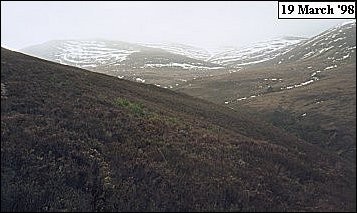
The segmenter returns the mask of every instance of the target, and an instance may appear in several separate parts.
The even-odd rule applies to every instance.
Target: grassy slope
[[[355,163],[356,155],[356,82],[355,63],[351,63],[342,66],[335,70],[324,74],[320,81],[308,86],[295,89],[295,90],[271,93],[252,101],[241,103],[239,107],[249,107],[256,111],[261,111],[263,115],[267,115],[277,126],[282,126],[293,132],[296,132],[305,139],[313,143],[322,145],[322,147],[335,151],[339,154],[351,160]],[[281,115],[282,120],[278,120],[272,116]],[[304,113],[308,114],[304,117],[300,116]]]
[[[1,102],[1,211],[79,211],[130,211],[239,210],[245,211],[284,210],[355,210],[355,169],[349,162],[339,158],[263,122],[221,106],[185,95],[151,86],[126,81],[108,76],[50,62],[2,49],[1,54],[1,82],[5,89]]]
[[[337,68],[329,70],[324,70],[324,68],[330,65],[323,62],[315,61],[310,61],[298,63],[291,63],[279,66],[273,65],[262,67],[253,67],[228,75],[223,75],[209,79],[207,78],[189,82],[184,86],[177,90],[196,97],[200,97],[213,102],[222,104],[226,101],[231,101],[228,106],[237,110],[247,110],[255,114],[260,112],[262,118],[274,123],[274,125],[285,128],[302,138],[312,143],[319,144],[323,147],[334,151],[355,162],[356,154],[356,70],[355,53],[352,58],[338,64]],[[323,70],[317,76],[319,80],[310,85],[288,90],[280,90],[280,88],[308,81],[312,73],[317,70]],[[242,101],[235,101],[239,98],[248,97],[262,93],[262,96]],[[273,91],[268,93],[268,86],[273,87]],[[307,113],[307,117],[301,118],[302,113]],[[283,80],[272,81],[272,78]]]

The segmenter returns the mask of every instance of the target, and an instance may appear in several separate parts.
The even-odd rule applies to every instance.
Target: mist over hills
[[[310,38],[287,36],[255,43],[255,44],[240,48],[232,47],[220,48],[213,52],[193,46],[175,43],[143,43],[137,44],[124,42],[99,39],[91,40],[63,40],[51,41],[41,44],[28,47],[21,50],[24,53],[56,62],[79,67],[139,82],[155,84],[162,87],[169,88],[175,88],[183,82],[203,77],[210,77],[230,73],[251,65],[262,65],[274,63],[280,64],[290,61],[296,61],[305,60],[312,57],[320,61],[319,55],[323,55],[328,60],[332,59],[341,60],[345,57],[350,57],[343,52],[353,50],[355,41],[351,41],[355,23],[354,21],[341,24],[328,30],[323,34]],[[337,54],[335,49],[341,49]]]
[[[215,75],[224,68],[220,65],[188,57],[184,55],[172,53],[164,50],[140,45],[121,42],[102,40],[90,40],[86,41],[70,40],[64,40],[62,41],[52,41],[39,45],[26,48],[22,50],[25,53],[52,61],[87,69],[115,76],[126,79],[140,82],[160,85],[171,88],[183,82],[193,78],[212,75]]]

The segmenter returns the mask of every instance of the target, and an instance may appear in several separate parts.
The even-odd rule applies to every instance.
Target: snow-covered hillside
[[[328,64],[333,63],[338,63],[342,61],[353,57],[351,55],[355,55],[356,47],[356,21],[352,20],[338,25],[324,32],[305,41],[298,44],[295,48],[288,51],[276,58],[275,57],[274,63],[279,64],[291,62],[311,60],[312,59],[318,59],[327,62]]]
[[[105,42],[83,41],[68,41],[63,43],[57,47],[60,51],[55,54],[56,59],[55,60],[63,64],[71,64],[80,67],[93,67],[115,63],[121,62],[127,59],[128,56],[135,52],[139,52],[141,50],[130,47],[123,48],[122,46],[119,48],[112,47],[108,47]]]
[[[287,51],[291,49],[300,42],[305,40],[305,38],[297,37],[284,37],[276,39],[260,42],[254,44],[246,47],[241,48],[237,48],[233,47],[227,48],[211,56],[208,60],[210,62],[227,66],[231,66],[236,67],[259,63],[270,60]]]
[[[339,25],[309,39],[298,37],[284,37],[277,39],[260,42],[243,48],[226,48],[219,51],[210,52],[201,48],[175,43],[153,44],[138,44],[115,41],[101,40],[61,40],[51,41],[23,49],[22,52],[52,61],[107,74],[126,79],[144,83],[150,83],[168,87],[187,81],[201,78],[233,73],[239,71],[242,66],[246,68],[250,65],[264,66],[269,65],[278,66],[290,63],[311,62],[315,71],[321,71],[326,68],[333,69],[351,58],[355,60],[356,32],[355,20]],[[306,85],[304,80],[283,87],[289,89],[298,85]],[[307,82],[312,82],[310,78]]]
[[[112,42],[97,40],[99,41],[91,40],[54,40],[42,44],[31,46],[22,50],[25,53],[60,63],[68,65],[76,66],[82,68],[90,68],[117,63],[123,62],[133,53],[142,51],[141,47],[137,45],[134,45],[122,42]]]
[[[202,55],[199,50],[196,51],[187,47],[185,52],[185,45],[181,45],[181,50],[178,45],[170,47],[170,45],[166,45],[166,48],[160,49],[157,47],[152,47],[122,42],[101,40],[58,40],[56,41],[50,41],[42,44],[29,47],[22,50],[25,53],[38,57],[64,64],[92,70],[106,70],[108,71],[124,69],[165,68],[170,68],[191,70],[214,69],[220,69],[224,67],[197,59],[198,58],[205,56],[202,49]],[[166,51],[165,49],[170,49],[170,51]],[[189,57],[194,55],[198,57]]]
[[[182,55],[195,59],[206,61],[207,60],[211,57],[211,53],[204,49],[188,45],[176,43],[143,43],[142,46],[157,48],[167,51],[171,53]]]

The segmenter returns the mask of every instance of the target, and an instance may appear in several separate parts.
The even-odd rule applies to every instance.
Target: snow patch
[[[332,69],[337,67],[337,65],[334,65],[332,66],[327,67],[323,70],[327,70]]]
[[[237,99],[237,101],[246,100],[247,98],[248,97],[245,97]]]
[[[145,83],[145,80],[141,78],[136,78],[135,80],[138,82]]]
[[[224,68],[220,66],[218,67],[197,66],[195,65],[184,63],[177,63],[159,64],[154,64],[148,63],[144,65],[144,68],[159,68],[166,67],[179,68],[191,70],[193,69],[196,70],[202,70],[206,69],[210,70],[220,69]]]

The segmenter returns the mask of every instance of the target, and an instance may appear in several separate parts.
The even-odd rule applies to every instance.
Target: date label
[[[282,2],[278,1],[278,18],[281,19],[354,19],[356,18],[355,14],[356,6],[355,2]]]

